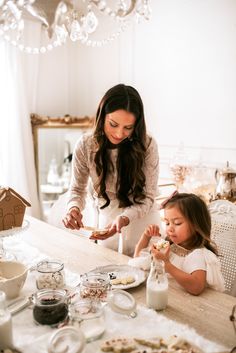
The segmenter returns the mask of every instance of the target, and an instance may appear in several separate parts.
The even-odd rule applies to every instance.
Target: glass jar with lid
[[[35,268],[36,272],[36,284],[38,289],[57,289],[62,288],[65,286],[64,265],[63,263],[57,260],[45,260],[38,263]]]
[[[101,301],[106,301],[107,299],[108,292],[111,288],[109,275],[106,273],[100,273],[90,272],[84,274],[80,276],[81,281],[79,286],[80,292],[80,297],[83,298],[88,298],[95,299]]]
[[[67,320],[68,316],[68,297],[66,291],[62,289],[52,290],[54,289],[46,289],[44,290],[40,290],[33,294],[31,300],[33,304],[33,316],[34,320],[37,324],[55,326]]]

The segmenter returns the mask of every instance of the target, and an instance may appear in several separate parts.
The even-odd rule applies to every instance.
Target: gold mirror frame
[[[95,120],[94,117],[85,116],[83,117],[78,117],[74,116],[66,115],[62,117],[57,117],[41,116],[37,114],[33,113],[30,116],[32,129],[34,149],[34,154],[36,174],[38,193],[40,192],[39,181],[39,156],[38,149],[39,151],[38,142],[38,130],[41,129],[56,129],[54,128],[60,129],[67,128],[74,129],[82,129],[93,128]]]

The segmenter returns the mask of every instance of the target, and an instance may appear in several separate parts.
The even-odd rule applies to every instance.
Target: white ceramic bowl
[[[6,295],[7,298],[10,299],[16,298],[19,294],[25,282],[27,275],[28,270],[26,266],[24,264],[17,261],[0,261],[0,290],[4,291]]]

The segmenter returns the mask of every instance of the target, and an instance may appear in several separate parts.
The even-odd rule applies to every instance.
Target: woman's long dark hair
[[[165,203],[163,208],[166,209],[173,207],[177,207],[183,216],[189,222],[191,231],[194,236],[193,236],[187,241],[185,245],[188,249],[192,249],[201,247],[205,247],[210,250],[217,255],[218,255],[217,249],[216,245],[212,242],[210,237],[211,231],[211,217],[207,206],[203,200],[198,196],[194,194],[190,193],[177,193]]]
[[[125,207],[130,206],[134,203],[141,203],[145,196],[144,188],[145,186],[145,176],[143,169],[145,158],[147,138],[143,104],[140,95],[133,87],[122,84],[118,84],[107,91],[101,101],[96,114],[96,124],[94,133],[94,137],[98,145],[98,149],[95,155],[96,172],[99,178],[97,185],[95,187],[99,197],[105,198],[106,202],[101,208],[105,208],[110,204],[110,200],[106,192],[106,179],[108,175],[114,168],[108,150],[110,143],[104,132],[104,125],[106,115],[118,110],[124,110],[135,115],[135,125],[131,136],[123,141],[117,146],[118,150],[117,165],[117,172],[116,195],[119,202],[119,207]]]

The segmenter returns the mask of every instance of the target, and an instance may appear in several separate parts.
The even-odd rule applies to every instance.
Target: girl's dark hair
[[[218,256],[216,245],[212,242],[210,238],[211,232],[211,217],[206,204],[200,197],[194,194],[190,193],[175,193],[165,204],[163,208],[166,209],[173,207],[173,206],[178,207],[179,210],[189,223],[193,236],[186,242],[186,246],[188,249],[192,249],[201,247],[205,247],[213,252]]]
[[[145,175],[143,171],[143,167],[145,159],[146,147],[147,138],[143,104],[140,95],[133,87],[122,84],[118,84],[107,91],[99,104],[96,115],[96,123],[94,133],[94,137],[97,143],[98,147],[95,157],[96,170],[98,177],[98,182],[95,188],[98,193],[98,196],[104,198],[107,202],[100,208],[105,208],[111,203],[106,191],[106,179],[110,171],[115,170],[108,150],[110,143],[104,132],[104,124],[106,115],[118,110],[124,110],[135,115],[135,125],[131,136],[123,141],[118,146],[117,171],[116,195],[119,202],[119,207],[125,207],[130,206],[134,203],[141,203],[145,196],[144,188],[145,186]]]

